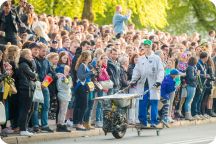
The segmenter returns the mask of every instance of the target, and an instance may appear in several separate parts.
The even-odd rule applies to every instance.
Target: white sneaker
[[[168,117],[168,122],[170,123],[174,123],[176,121],[171,118],[173,117]]]
[[[99,121],[97,123],[96,121],[95,127],[98,128],[102,128],[103,126],[103,122]]]
[[[26,131],[20,131],[20,135],[23,136],[29,136],[29,137],[33,136],[33,133]]]
[[[207,119],[210,119],[210,116],[207,114],[202,115]]]
[[[66,123],[67,126],[72,127],[73,127],[73,122],[69,120],[67,120]]]

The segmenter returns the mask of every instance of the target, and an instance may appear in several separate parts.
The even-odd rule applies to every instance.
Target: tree
[[[128,10],[126,9],[130,9],[133,11],[131,23],[133,23],[139,28],[147,27],[151,27],[157,29],[161,29],[165,27],[168,24],[166,18],[167,16],[166,11],[168,8],[168,0],[159,0],[161,1],[155,0],[150,0],[152,1],[146,0],[93,0],[93,9],[95,16],[95,21],[100,24],[102,23],[105,24],[110,23],[115,10],[115,6],[120,5],[122,5],[124,11]]]
[[[93,10],[92,7],[92,0],[84,0],[84,6],[82,14],[82,19],[87,19],[91,22],[95,21],[94,20],[94,15],[92,11]]]
[[[197,31],[205,35],[208,30],[214,29],[216,28],[215,24],[216,20],[216,9],[214,5],[208,0],[170,0],[168,1],[170,9],[166,12],[169,14],[167,18],[167,20],[169,24],[164,30],[166,30],[174,34],[180,34],[184,32],[191,33]]]
[[[208,0],[27,0],[35,7],[35,11],[39,14],[45,13],[57,16],[63,16],[83,18],[87,19],[100,25],[111,24],[115,9],[116,5],[122,5],[124,14],[127,10],[127,9],[131,9],[133,13],[131,19],[128,23],[133,23],[138,28],[151,28],[168,31],[174,34],[178,34],[184,32],[190,33],[194,31],[204,31],[216,28],[215,24],[216,22],[216,9],[214,5]],[[14,0],[17,2],[20,0]]]

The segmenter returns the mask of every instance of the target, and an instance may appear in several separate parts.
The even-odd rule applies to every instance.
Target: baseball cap
[[[143,44],[143,45],[147,45],[151,46],[152,45],[152,41],[147,39],[144,39]]]
[[[170,75],[180,75],[182,73],[176,69],[172,69],[170,72]]]

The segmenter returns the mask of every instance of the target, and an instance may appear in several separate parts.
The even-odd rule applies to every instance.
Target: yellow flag
[[[10,90],[10,85],[6,82],[4,80],[4,88],[3,99],[6,100],[9,94]]]

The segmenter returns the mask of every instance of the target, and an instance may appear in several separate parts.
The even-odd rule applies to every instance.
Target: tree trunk
[[[94,16],[92,10],[92,0],[84,0],[84,6],[82,15],[82,19],[87,19],[91,22],[95,21],[94,20]]]

